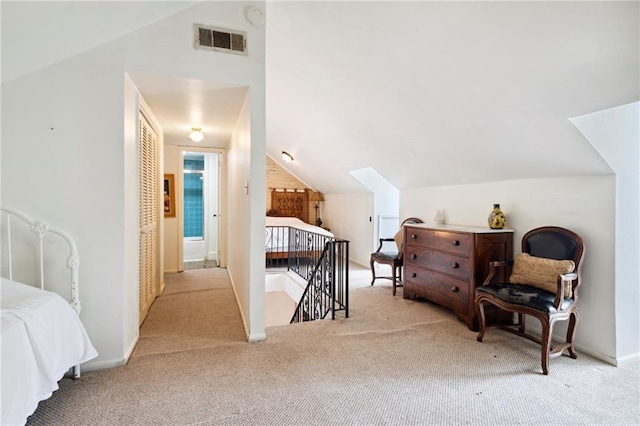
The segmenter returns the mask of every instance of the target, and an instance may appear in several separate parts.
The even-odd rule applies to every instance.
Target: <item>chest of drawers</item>
[[[513,230],[493,230],[488,228],[468,226],[415,224],[404,226],[404,284],[403,292],[404,298],[422,297],[453,310],[457,317],[473,330],[477,330],[478,324],[474,304],[475,289],[482,284],[489,272],[490,261],[513,260]],[[510,322],[511,316],[504,311],[495,310],[486,313],[488,323]],[[497,276],[494,280],[505,280],[507,276]]]

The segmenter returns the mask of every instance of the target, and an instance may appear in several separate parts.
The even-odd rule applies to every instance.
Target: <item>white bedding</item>
[[[276,217],[266,216],[266,226],[280,226],[291,227],[327,236],[334,237],[332,233],[320,227],[308,224],[297,218],[293,217]]]
[[[22,425],[35,410],[39,402],[51,396],[52,392],[58,389],[58,382],[71,367],[97,357],[97,352],[91,343],[84,327],[76,313],[63,298],[56,294],[2,278],[1,287],[1,425]]]
[[[332,238],[335,236],[332,233],[322,228],[308,224],[297,218],[293,217],[276,217],[266,216],[266,224],[265,243],[267,251],[276,252],[288,251],[288,243],[289,231],[284,227],[290,227]]]

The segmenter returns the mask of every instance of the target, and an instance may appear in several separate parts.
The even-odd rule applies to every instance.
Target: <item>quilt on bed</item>
[[[308,224],[297,218],[291,217],[273,217],[267,216],[266,221],[265,244],[267,252],[286,252],[289,248],[289,228],[294,228],[314,234],[317,234],[323,238],[322,245],[324,245],[325,237],[328,239],[334,238],[334,234],[322,228]]]
[[[97,352],[91,343],[84,327],[76,313],[63,298],[56,294],[2,278],[1,283],[1,329],[2,333],[1,364],[1,419],[3,425],[25,424],[27,417],[34,412],[39,402],[51,396],[52,392],[58,389],[58,382],[71,367],[97,357]]]

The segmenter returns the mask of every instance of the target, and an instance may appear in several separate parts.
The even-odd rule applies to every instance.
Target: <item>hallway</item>
[[[147,318],[141,327],[139,341],[131,359],[152,354],[178,352],[209,347],[232,342],[247,343],[238,306],[226,269],[219,268],[188,269],[181,273],[165,274],[165,291],[159,296],[151,307]]]
[[[148,316],[141,327],[139,341],[131,359],[149,354],[174,352],[215,346],[222,343],[239,342],[247,342],[241,316],[226,268],[203,268],[201,269],[188,269],[183,272],[165,274],[165,290],[156,300],[151,307]],[[271,294],[267,293],[265,299],[267,315],[277,315],[277,311],[286,309],[285,315],[292,316],[292,299],[286,300],[278,291]],[[350,263],[350,289],[369,286],[371,274],[368,268]],[[390,294],[391,286],[390,280],[378,280],[375,287],[388,287]],[[384,274],[388,271],[382,270],[379,274]]]

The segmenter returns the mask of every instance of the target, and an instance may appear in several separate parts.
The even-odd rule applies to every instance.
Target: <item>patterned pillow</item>
[[[559,275],[573,272],[575,268],[575,263],[571,260],[558,260],[536,257],[530,255],[526,253],[520,253],[516,257],[509,282],[515,284],[527,284],[550,292],[555,293],[557,288],[557,279]],[[565,292],[564,297],[569,299],[572,295],[572,285],[565,285]]]

